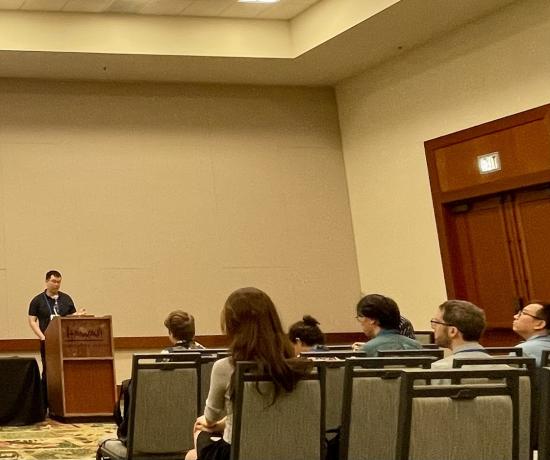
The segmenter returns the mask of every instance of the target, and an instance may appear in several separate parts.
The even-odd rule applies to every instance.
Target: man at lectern
[[[81,309],[77,312],[73,301],[69,295],[60,291],[62,276],[60,272],[55,270],[51,270],[46,273],[45,280],[46,289],[32,299],[29,306],[28,317],[29,324],[33,332],[40,340],[40,351],[42,363],[44,388],[46,388],[46,372],[45,367],[46,363],[45,354],[45,332],[50,322],[54,316],[66,316],[76,314],[86,314],[85,310]]]

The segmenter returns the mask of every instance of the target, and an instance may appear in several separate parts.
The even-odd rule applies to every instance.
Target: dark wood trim
[[[0,352],[39,352],[40,348],[40,341],[37,339],[4,339],[0,341]]]
[[[170,346],[170,340],[165,336],[148,336],[146,337],[115,337],[114,342],[115,350],[152,349],[161,349]],[[39,352],[39,339],[5,339],[0,341],[0,352]],[[328,344],[342,344],[365,340],[364,334],[358,332],[340,332],[336,333],[327,333],[326,336]],[[202,335],[195,337],[197,341],[205,346],[214,348],[228,346],[227,338],[222,335]]]
[[[433,139],[424,142],[425,150],[433,151],[444,147],[469,140],[484,135],[508,129],[517,126],[535,121],[544,119],[550,110],[550,103],[539,107],[508,116],[485,123]]]
[[[114,344],[115,350],[155,349],[158,350],[170,346],[170,340],[165,336],[149,336],[147,337],[114,337]],[[39,352],[39,339],[5,339],[0,341],[0,352]],[[349,344],[360,341],[367,340],[362,332],[331,332],[325,334],[326,338],[327,344]],[[224,347],[228,346],[227,338],[223,335],[203,335],[195,337],[197,341],[207,347],[213,348]],[[420,332],[428,332],[426,331],[417,331]]]
[[[507,179],[500,180],[497,182],[478,185],[451,192],[437,192],[437,198],[441,204],[448,203],[501,193],[513,190],[517,190],[546,184],[550,182],[550,171],[542,171],[534,173]]]

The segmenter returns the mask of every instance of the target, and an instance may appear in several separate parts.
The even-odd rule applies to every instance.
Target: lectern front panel
[[[115,384],[113,372],[113,362],[109,360],[69,360],[64,363],[64,375],[66,391],[65,394],[65,401],[66,413],[74,415],[83,414],[111,414],[114,406],[114,392]]]

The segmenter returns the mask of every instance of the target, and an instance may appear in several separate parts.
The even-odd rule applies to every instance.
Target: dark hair
[[[290,326],[288,336],[292,343],[296,343],[297,339],[300,339],[304,344],[308,346],[321,345],[325,344],[325,336],[319,327],[319,323],[316,319],[309,315],[304,315],[302,320],[295,323]]]
[[[51,278],[54,277],[58,278],[62,278],[62,276],[60,272],[55,270],[51,270],[47,272],[45,276],[45,280],[47,281]]]
[[[291,392],[295,387],[297,382],[304,371],[304,364],[301,364],[302,372],[298,368],[298,360],[294,363],[287,361],[294,357],[294,350],[288,338],[284,332],[275,306],[270,298],[265,292],[253,287],[237,289],[228,298],[222,311],[222,329],[229,338],[232,361],[253,361],[257,364],[259,372],[267,374],[272,378],[274,385],[273,403],[282,391]],[[232,398],[235,391],[231,390]]]
[[[486,324],[485,314],[483,310],[470,302],[462,300],[449,300],[438,306],[442,313],[442,318],[444,322],[457,328],[462,334],[464,340],[469,341],[478,341],[484,331]]]
[[[190,341],[194,339],[195,333],[195,324],[193,316],[181,310],[177,310],[170,313],[165,320],[164,324],[168,330],[177,341]]]
[[[541,308],[537,311],[536,316],[545,321],[545,328],[546,330],[550,330],[550,302],[548,301],[532,300],[528,302],[530,303],[528,304],[534,304],[540,306]]]
[[[383,329],[399,329],[400,319],[400,311],[395,301],[388,297],[378,294],[371,294],[363,297],[357,305],[357,314],[377,321],[379,326]]]

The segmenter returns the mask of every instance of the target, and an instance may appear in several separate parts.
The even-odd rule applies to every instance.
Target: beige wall
[[[0,332],[2,338],[32,338],[26,319],[30,298],[42,290],[44,272],[55,267],[65,275],[62,289],[72,295],[77,304],[97,315],[113,314],[115,336],[145,336],[166,334],[162,322],[169,310],[180,307],[195,314],[199,334],[219,334],[219,311],[227,295],[236,288],[252,284],[266,290],[277,303],[286,326],[306,312],[316,315],[326,331],[357,330],[352,311],[360,290],[335,99],[332,89],[109,84],[5,81],[0,81]]]
[[[528,0],[504,9],[499,13],[466,27],[371,71],[345,81],[337,86],[337,99],[362,289],[369,292],[381,292],[396,298],[417,328],[425,328],[437,305],[446,297],[423,145],[426,140],[541,105],[550,103],[550,3],[540,0]]]

